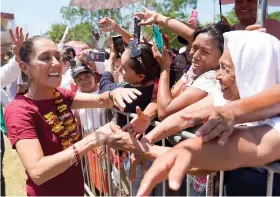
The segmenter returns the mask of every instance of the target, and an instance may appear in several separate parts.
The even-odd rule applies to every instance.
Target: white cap
[[[186,47],[183,47],[179,49],[179,54],[181,54],[185,52],[186,52]]]

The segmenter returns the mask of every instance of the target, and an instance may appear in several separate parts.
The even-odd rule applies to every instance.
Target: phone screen
[[[87,54],[87,59],[88,61],[99,62],[104,62],[105,60],[105,53],[101,52],[94,52],[92,51]]]
[[[117,55],[117,58],[120,58],[121,54],[125,51],[124,43],[122,37],[123,36],[118,35],[120,36],[113,36],[112,39],[115,51]]]
[[[154,24],[152,25],[154,38],[158,48],[161,53],[163,53],[163,47],[164,45],[163,40],[162,33],[159,28],[155,25]]]

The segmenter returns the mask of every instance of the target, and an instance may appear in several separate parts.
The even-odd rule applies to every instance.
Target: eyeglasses
[[[131,56],[132,58],[136,58],[136,59],[145,70],[146,70],[146,69],[143,63],[141,55],[141,46],[139,44],[141,43],[137,40],[139,39],[136,39],[134,40],[129,43],[128,42],[128,47],[131,51]]]

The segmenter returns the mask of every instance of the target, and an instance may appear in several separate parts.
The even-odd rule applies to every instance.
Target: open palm
[[[23,32],[23,28],[21,27],[16,27],[16,29],[15,33],[10,29],[9,28],[9,33],[10,35],[13,47],[13,52],[17,61],[19,61],[19,50],[23,43],[23,42],[27,40],[28,38],[29,33],[26,33],[25,38]]]

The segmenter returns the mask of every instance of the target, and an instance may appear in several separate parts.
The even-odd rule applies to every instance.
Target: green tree
[[[66,24],[52,24],[50,29],[47,33],[46,31],[46,35],[50,37],[55,43],[59,43],[62,38],[62,37],[67,26]]]
[[[268,18],[273,19],[280,21],[280,11],[278,11],[268,14]]]
[[[223,14],[231,25],[233,25],[239,22],[238,21],[238,20],[235,13],[234,9],[232,9],[232,10],[224,14]],[[219,13],[216,17],[216,21],[220,21],[220,15]]]
[[[129,7],[107,10],[90,11],[84,9],[71,6],[69,7],[63,7],[59,10],[65,22],[65,24],[53,24],[50,29],[46,34],[50,36],[55,42],[59,42],[61,39],[66,28],[66,24],[70,23],[72,28],[69,31],[68,40],[77,40],[82,41],[88,44],[92,44],[91,41],[91,28],[98,29],[98,21],[102,18],[106,16],[111,18],[117,22],[121,26],[131,32],[133,31],[133,22],[132,17],[134,12],[141,10],[141,3],[137,3],[135,4],[127,6]],[[148,0],[147,5],[156,11],[170,17],[185,21],[190,17],[188,13],[189,8],[196,9],[197,5],[197,0]],[[178,48],[182,46],[177,41],[177,35],[173,33],[166,29],[161,30],[168,35],[171,47]],[[142,33],[149,39],[151,39],[153,34],[151,27],[142,27]],[[107,34],[103,34],[107,37],[111,36],[115,33],[109,33]]]

